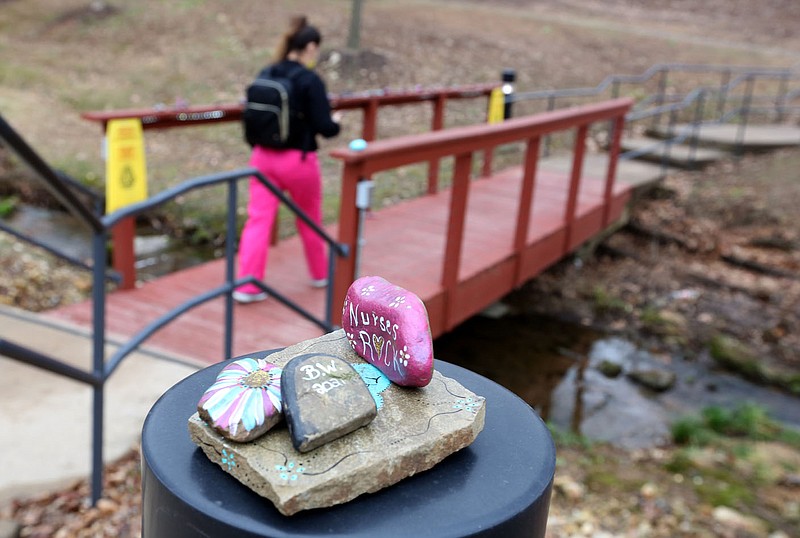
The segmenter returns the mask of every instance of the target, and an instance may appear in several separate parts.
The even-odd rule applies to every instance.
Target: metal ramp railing
[[[237,183],[242,179],[256,177],[328,244],[331,254],[329,258],[329,282],[334,280],[335,256],[348,256],[349,246],[338,243],[312,221],[289,199],[256,169],[248,168],[190,179],[145,201],[131,205],[104,216],[99,215],[78,198],[64,180],[64,176],[55,172],[0,115],[0,141],[35,171],[36,177],[76,219],[90,230],[92,238],[92,265],[80,264],[93,272],[92,301],[92,371],[86,371],[24,346],[8,338],[0,337],[0,355],[37,367],[91,386],[93,391],[91,502],[95,504],[102,494],[103,452],[103,419],[105,383],[124,359],[156,332],[186,312],[214,298],[225,296],[225,323],[224,351],[227,358],[232,357],[233,321],[233,289],[248,282],[258,286],[297,313],[328,331],[334,329],[330,318],[332,294],[329,287],[324,317],[320,318],[305,310],[277,291],[252,277],[238,279],[234,277],[235,246],[238,233],[236,225]],[[107,360],[105,355],[106,333],[105,329],[106,281],[109,275],[106,252],[110,230],[119,222],[161,205],[192,190],[224,184],[228,186],[225,260],[225,282],[185,302],[152,322],[120,347]]]
[[[518,92],[506,96],[507,102],[515,109],[515,115],[543,108],[549,110],[574,104],[578,101],[611,98],[627,95],[635,97],[636,104],[626,118],[626,130],[630,133],[639,131],[649,133],[660,131],[668,134],[651,146],[621,153],[620,160],[627,160],[639,157],[646,153],[664,152],[664,161],[671,146],[689,140],[695,150],[698,140],[696,135],[698,126],[736,122],[738,146],[740,154],[747,129],[758,114],[774,122],[784,122],[794,113],[800,112],[800,70],[797,66],[779,69],[739,66],[665,63],[652,66],[639,75],[610,75],[596,86],[589,87]],[[544,155],[550,154],[552,141],[548,139],[544,141]],[[691,127],[678,128],[678,124],[687,124]]]

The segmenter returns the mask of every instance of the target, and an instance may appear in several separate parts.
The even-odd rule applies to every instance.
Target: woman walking
[[[322,201],[322,187],[320,166],[317,155],[317,134],[329,138],[337,135],[340,130],[338,113],[332,116],[325,85],[319,76],[311,70],[317,62],[322,34],[307,22],[306,17],[298,17],[292,21],[289,31],[282,37],[276,52],[275,63],[264,69],[260,74],[291,79],[291,109],[288,137],[279,149],[258,144],[253,146],[250,163],[281,190],[285,191],[313,222],[321,225]],[[240,278],[250,276],[262,281],[267,267],[269,244],[280,201],[257,178],[251,177],[249,183],[248,215],[241,235],[238,257]],[[327,253],[325,243],[311,228],[298,218],[296,222],[303,246],[312,287],[324,287],[327,283]],[[265,299],[268,295],[252,284],[246,284],[234,291],[233,298],[240,303],[249,303]]]

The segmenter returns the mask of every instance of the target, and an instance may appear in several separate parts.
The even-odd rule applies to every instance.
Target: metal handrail
[[[14,142],[36,168],[46,185],[68,204],[69,211],[92,228],[92,264],[93,277],[92,297],[93,307],[92,371],[84,371],[4,338],[0,338],[0,355],[5,356],[90,385],[93,391],[92,456],[91,500],[94,505],[102,494],[104,390],[106,382],[123,360],[156,332],[187,311],[220,296],[225,296],[225,358],[232,357],[233,314],[233,291],[242,284],[252,283],[270,293],[275,299],[327,331],[334,329],[330,316],[332,296],[329,285],[324,319],[318,318],[275,290],[252,277],[234,279],[234,266],[236,235],[237,182],[244,178],[254,177],[271,191],[329,245],[329,281],[333,282],[335,275],[335,260],[333,254],[346,258],[350,250],[348,245],[340,244],[314,222],[267,178],[254,167],[194,178],[159,193],[147,200],[127,206],[100,218],[91,213],[61,182],[62,178],[51,169],[0,117],[0,135]],[[225,259],[226,263],[224,283],[179,305],[152,322],[121,346],[107,361],[105,355],[106,333],[106,247],[110,230],[122,220],[133,217],[193,190],[223,184],[228,185]]]
[[[575,88],[516,93],[506,97],[509,103],[546,99],[548,111],[556,109],[556,99],[600,96],[610,88],[612,97],[618,97],[621,83],[644,83],[660,75],[658,93],[638,99],[636,104],[626,117],[626,126],[630,130],[636,121],[652,117],[654,129],[661,121],[662,114],[670,115],[666,139],[646,147],[628,151],[620,155],[620,160],[627,160],[648,154],[665,145],[667,152],[672,144],[680,143],[691,137],[690,161],[694,159],[698,138],[694,136],[701,125],[729,123],[736,118],[740,119],[737,135],[737,153],[741,153],[750,116],[759,112],[774,112],[780,120],[790,111],[800,110],[800,106],[791,104],[800,94],[800,89],[789,89],[789,81],[800,80],[798,66],[780,69],[752,67],[693,64],[656,64],[639,75],[610,75],[594,87]],[[687,94],[667,94],[667,76],[672,72],[703,73],[718,73],[723,77],[718,85],[694,88]],[[779,85],[774,94],[756,94],[755,83],[764,80],[778,81]],[[679,112],[693,110],[694,114],[687,129],[676,130],[675,125]],[[704,118],[707,99],[712,96],[717,98],[716,115],[711,119]],[[743,87],[739,103],[729,110],[730,94]],[[550,154],[550,136],[544,138],[544,155]],[[662,162],[665,166],[668,153],[664,153]]]
[[[666,63],[651,66],[640,75],[620,74],[609,75],[597,85],[593,87],[541,90],[526,92],[518,92],[508,96],[511,103],[540,99],[556,99],[562,97],[590,97],[600,95],[610,87],[613,89],[620,84],[644,83],[661,74],[677,71],[697,73],[717,72],[725,74],[742,73],[746,76],[784,76],[788,74],[794,77],[800,77],[800,72],[793,68],[785,69],[768,69],[755,67],[694,64]]]
[[[254,177],[277,197],[300,219],[327,243],[332,252],[339,256],[346,257],[350,251],[348,245],[339,243],[322,228],[308,217],[300,208],[277,187],[255,168],[245,168],[229,172],[207,175],[194,178],[161,192],[144,201],[129,205],[103,217],[101,221],[108,231],[121,221],[136,216],[194,190],[226,183],[233,192],[230,196],[233,204],[228,207],[229,220],[227,227],[226,247],[232,247],[236,242],[236,230],[235,213],[236,203],[235,182],[246,177]],[[177,307],[151,323],[144,329],[132,337],[127,344],[119,348],[106,366],[105,374],[110,375],[122,359],[137,348],[144,341],[168,323],[187,311],[208,301],[232,291],[241,285],[250,282],[262,288],[280,302],[328,332],[334,328],[328,315],[324,320],[318,318],[273,289],[252,278],[232,279],[232,270],[226,279],[226,284],[196,297]],[[226,345],[225,356],[231,358],[230,346]],[[232,327],[226,321],[226,335],[232,332]],[[234,255],[232,251],[225,258],[231,262]],[[329,268],[329,281],[333,281],[333,270]],[[324,312],[330,312],[329,301]]]
[[[324,321],[316,318],[291,301],[252,277],[234,279],[234,268],[236,229],[237,181],[247,177],[255,177],[284,201],[290,202],[273,184],[256,169],[246,168],[238,170],[198,177],[161,192],[149,199],[120,209],[102,218],[103,229],[94,235],[93,242],[95,277],[93,281],[93,339],[94,375],[104,380],[110,376],[123,359],[157,331],[176,318],[191,309],[219,296],[225,295],[225,334],[224,351],[226,359],[232,357],[233,303],[232,293],[237,286],[250,282],[273,294],[276,299],[327,330],[332,330],[330,313],[332,294],[328,292]],[[105,246],[109,230],[120,221],[137,215],[147,210],[165,203],[192,190],[217,185],[222,183],[228,184],[225,266],[225,283],[203,294],[196,296],[156,319],[134,336],[106,362],[104,358],[105,326],[105,287],[99,277],[105,267]],[[97,502],[102,491],[103,383],[94,388],[92,501]],[[348,256],[349,246],[339,244],[313,222],[293,203],[289,203],[289,208],[308,224],[329,245],[331,252],[341,256]],[[329,258],[329,281],[334,282],[335,259],[331,254]]]

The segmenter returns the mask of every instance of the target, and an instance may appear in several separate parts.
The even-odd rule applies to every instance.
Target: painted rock
[[[370,423],[377,416],[377,407],[372,395],[359,374],[347,361],[333,355],[314,353],[297,356],[288,362],[284,368],[282,379],[282,399],[284,403],[284,412],[293,446],[300,452],[307,452],[356,430]]]
[[[430,382],[433,372],[433,347],[427,311],[422,301],[416,295],[377,276],[367,276],[357,280],[349,287],[344,303],[342,319],[342,326],[351,345],[358,355],[378,368],[394,383],[405,386],[424,387]]]
[[[224,438],[239,442],[246,442],[258,438],[282,419],[281,386],[282,369],[264,359],[245,358],[233,362],[222,369],[211,387],[207,389],[199,401],[197,407],[200,417]]]

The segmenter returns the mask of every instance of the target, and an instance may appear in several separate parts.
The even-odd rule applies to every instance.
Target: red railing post
[[[372,141],[376,139],[377,133],[377,116],[379,103],[377,97],[371,97],[364,108],[362,131],[362,138],[367,141]]]
[[[588,130],[588,124],[582,124],[577,129],[574,147],[573,159],[570,177],[569,193],[565,213],[565,236],[563,250],[564,255],[571,250],[571,246],[580,185],[585,149],[585,141]]]
[[[444,116],[446,100],[446,95],[439,93],[433,101],[433,113],[431,131],[437,131],[443,129],[444,125]],[[427,190],[428,194],[435,194],[438,190],[439,165],[440,159],[436,158],[429,161],[428,178],[428,185]]]
[[[135,234],[135,220],[132,216],[119,221],[111,230],[111,234],[113,247],[112,252],[112,267],[121,275],[121,280],[117,289],[133,289],[136,283],[135,254],[134,244]]]
[[[520,285],[526,280],[522,274],[522,254],[526,246],[532,209],[540,145],[540,137],[536,136],[527,140],[522,183],[518,208],[518,216],[514,240],[515,270],[515,285]]]
[[[491,176],[492,171],[494,147],[484,149],[483,158],[482,169],[481,173],[483,177],[487,177]]]
[[[334,278],[330,319],[336,321],[340,313],[336,305],[343,305],[349,285],[355,280],[356,268],[355,264],[356,254],[355,249],[359,247],[357,243],[360,214],[356,206],[356,195],[357,185],[362,177],[362,165],[358,163],[354,164],[346,163],[343,171],[341,191],[341,197],[339,213],[338,242],[350,245],[350,254],[346,257],[337,257],[336,261]]]
[[[610,211],[617,166],[621,143],[621,139],[625,121],[625,115],[623,114],[613,120],[611,143],[608,152],[608,165],[605,182],[604,200],[603,221],[604,227],[610,223]]]
[[[445,290],[446,298],[446,305],[444,315],[444,325],[448,328],[452,328],[451,320],[455,298],[455,292],[457,288],[465,226],[472,160],[472,153],[456,154],[453,176],[453,182],[451,194],[446,245],[442,277],[442,285]]]
[[[332,151],[332,156],[343,161],[342,200],[339,241],[355,249],[358,240],[359,216],[355,203],[357,182],[374,174],[418,163],[427,163],[434,159],[454,158],[453,184],[450,193],[449,211],[441,273],[441,302],[437,311],[437,327],[449,329],[466,314],[464,308],[473,308],[463,288],[459,287],[466,229],[468,201],[474,155],[487,149],[522,141],[527,144],[522,182],[517,209],[517,223],[511,237],[496,239],[512,243],[515,266],[509,268],[512,273],[502,275],[504,281],[517,285],[533,274],[523,274],[528,266],[530,250],[528,231],[532,222],[539,153],[542,139],[552,133],[576,129],[572,167],[569,176],[561,232],[557,245],[565,255],[580,236],[576,223],[588,126],[600,121],[619,120],[632,105],[631,99],[617,99],[611,101],[512,119],[497,125],[475,125],[373,142],[363,152],[343,148]],[[353,257],[338,261],[333,304],[343,304],[345,294],[356,273],[357,258]],[[549,258],[555,253],[547,246]]]

